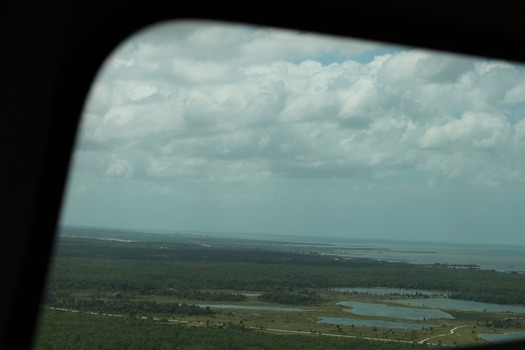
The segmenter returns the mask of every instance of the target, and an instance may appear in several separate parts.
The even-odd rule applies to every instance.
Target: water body
[[[389,306],[381,304],[350,301],[339,302],[339,305],[351,307],[351,309],[345,309],[347,312],[361,315],[381,317],[386,317],[411,320],[422,320],[435,318],[442,319],[453,319],[453,316],[443,311],[435,309],[423,309],[407,307]]]
[[[525,332],[510,332],[508,333],[500,334],[496,334],[484,333],[480,334],[481,337],[486,340],[493,343],[501,343],[510,341],[523,340],[525,337]]]
[[[436,298],[432,298],[430,299],[422,299],[400,300],[393,300],[392,302],[408,305],[424,307],[428,307],[444,309],[451,309],[463,311],[476,311],[481,312],[485,311],[490,312],[508,312],[525,314],[525,307],[521,306],[507,305],[460,300],[456,299]]]
[[[317,323],[323,323],[345,325],[363,326],[370,327],[389,328],[410,329],[432,328],[434,325],[429,324],[422,324],[402,322],[387,321],[377,320],[357,319],[336,317],[322,317]]]
[[[425,290],[404,289],[384,288],[335,288],[334,290],[341,292],[345,292],[365,294],[378,295],[418,295],[416,294],[430,296],[443,295],[447,294],[442,292],[437,292]]]
[[[298,312],[309,311],[300,308],[286,307],[282,307],[260,306],[250,306],[242,305],[222,304],[198,304],[198,306],[203,307],[217,308],[224,309],[239,309],[258,310],[275,311]]]
[[[319,252],[325,251],[332,254],[348,257],[370,258],[385,261],[395,261],[422,264],[473,265],[485,270],[525,273],[525,246],[486,245],[480,244],[458,244],[409,242],[359,239],[332,238],[322,241],[338,248],[327,250],[326,246],[320,245]]]

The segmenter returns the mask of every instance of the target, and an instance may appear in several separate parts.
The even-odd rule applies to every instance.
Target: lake
[[[445,296],[447,293],[442,292],[438,292],[426,290],[403,289],[389,288],[334,288],[335,291],[344,292],[364,294],[379,295],[402,295],[400,296],[409,295],[407,296],[421,295],[432,296],[441,295]]]
[[[437,298],[427,298],[423,299],[397,300],[391,301],[393,302],[402,304],[415,306],[436,308],[445,309],[451,309],[463,311],[476,311],[481,312],[485,311],[490,312],[508,312],[525,314],[525,307],[521,306],[507,305],[461,300],[457,299]]]
[[[442,319],[453,319],[453,316],[443,311],[434,309],[426,309],[406,307],[390,306],[382,304],[350,301],[339,302],[339,305],[351,307],[351,309],[345,309],[346,312],[362,315],[380,317],[385,317],[402,319],[413,320],[422,320],[435,318]]]
[[[480,334],[481,337],[486,340],[493,343],[500,343],[510,341],[522,340],[525,339],[525,332],[508,332],[510,333],[498,334],[484,333]]]

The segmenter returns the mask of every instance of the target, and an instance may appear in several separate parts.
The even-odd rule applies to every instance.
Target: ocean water
[[[255,246],[264,242],[274,245],[291,247],[296,250],[302,251],[306,250],[349,258],[368,258],[386,261],[394,261],[422,264],[472,265],[482,269],[508,272],[525,273],[525,246],[513,245],[455,244],[426,242],[409,242],[338,237],[276,235],[239,233],[198,232],[182,233],[171,235],[164,233],[148,233],[123,230],[113,230],[109,232],[104,229],[100,229],[80,227],[61,227],[59,233],[64,236],[93,237],[101,239],[129,242],[154,239],[161,240],[167,239],[178,241],[182,238],[186,241],[193,242],[211,238],[232,239],[236,240],[241,239],[246,243],[255,238]]]
[[[359,238],[317,236],[261,235],[257,237],[262,240],[287,241],[282,245],[314,251],[323,254],[337,255],[343,257],[368,258],[396,262],[405,262],[417,264],[444,264],[462,266],[472,265],[485,270],[492,270],[508,272],[525,273],[525,245],[483,244],[475,243],[471,244],[459,243],[403,241]],[[243,238],[249,238],[246,234]]]
[[[355,241],[330,241],[328,246],[319,245],[319,250],[323,253],[336,255],[344,257],[368,258],[386,261],[403,262],[418,264],[444,264],[461,266],[472,265],[485,270],[492,270],[508,272],[525,273],[525,247],[521,246],[449,244],[441,243],[425,243],[354,240]]]

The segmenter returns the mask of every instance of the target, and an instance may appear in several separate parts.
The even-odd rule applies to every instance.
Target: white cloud
[[[131,101],[138,101],[150,97],[156,93],[158,89],[154,86],[150,84],[141,84],[132,90],[130,95]]]
[[[518,145],[518,147],[525,146],[525,117],[515,124],[515,133],[516,141]]]
[[[461,118],[452,120],[443,125],[433,126],[427,129],[420,140],[420,146],[424,148],[443,148],[448,149],[462,147],[467,147],[486,148],[499,146],[503,146],[508,140],[512,130],[510,123],[503,117],[499,115],[495,116],[484,113],[465,113]]]
[[[525,102],[525,82],[522,82],[508,90],[505,95],[504,99],[506,103],[512,104],[517,103],[521,103]]]
[[[118,158],[114,158],[110,163],[107,168],[106,173],[107,175],[112,176],[129,177],[133,175],[133,169],[131,163],[127,160]]]
[[[479,179],[478,183],[492,184],[523,179],[524,164],[515,160],[524,158],[525,128],[523,122],[523,69],[507,63],[487,61],[476,63],[464,57],[457,57],[420,50],[393,50],[360,62],[355,57],[373,52],[377,45],[360,42],[338,44],[338,40],[290,32],[223,26],[206,26],[185,23],[175,26],[158,27],[156,34],[143,32],[114,52],[96,81],[86,106],[79,145],[83,153],[75,162],[77,169],[93,168],[102,175],[140,178],[151,181],[167,181],[175,179],[197,179],[201,181],[230,182],[277,177],[363,177],[381,179],[401,171],[423,172],[430,178]]]

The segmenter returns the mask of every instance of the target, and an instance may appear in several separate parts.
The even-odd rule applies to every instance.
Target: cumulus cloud
[[[402,171],[423,172],[429,179],[450,178],[490,185],[523,180],[525,172],[523,146],[525,141],[523,68],[505,62],[480,60],[423,50],[393,47],[378,52],[379,44],[348,41],[296,32],[188,22],[154,27],[138,33],[129,41],[122,44],[108,59],[94,84],[86,106],[79,138],[79,155],[75,162],[76,169],[98,169],[100,175],[163,181],[182,179],[219,182],[262,181],[272,178],[303,177],[363,177],[371,179],[383,178]]]
[[[443,125],[429,127],[423,135],[420,141],[420,146],[424,148],[434,148],[438,147],[450,149],[453,145],[454,149],[466,148],[491,148],[505,145],[512,132],[512,127],[505,117],[498,115],[495,116],[484,113],[465,113],[461,118],[451,120]]]

